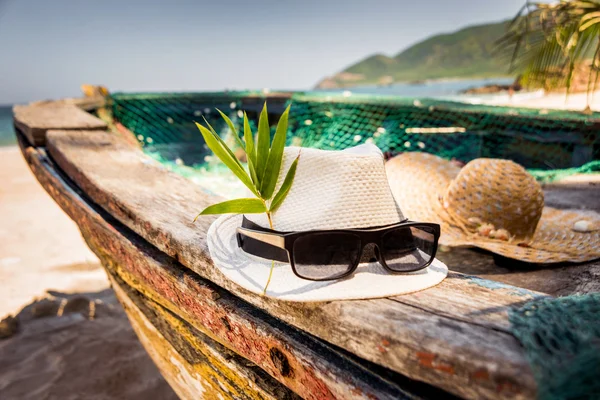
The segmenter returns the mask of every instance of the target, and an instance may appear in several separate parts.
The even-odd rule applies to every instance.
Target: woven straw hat
[[[600,217],[578,211],[564,211],[544,206],[544,196],[541,186],[523,167],[509,160],[491,159],[476,159],[461,168],[451,162],[427,153],[410,152],[401,154],[386,163],[386,169],[392,192],[408,217],[415,220],[435,222],[441,224],[440,244],[451,246],[476,246],[506,257],[532,263],[583,262],[600,257]]]
[[[283,232],[361,228],[383,226],[398,223],[405,219],[392,194],[386,177],[383,155],[375,145],[362,145],[343,151],[328,151],[306,148],[302,148],[295,178],[288,195],[282,205],[273,215],[274,230]],[[437,259],[430,266],[423,270],[410,273],[391,274],[378,263],[362,263],[353,275],[345,279],[319,282],[302,279],[294,274],[289,263],[276,263],[266,295],[290,301],[319,301],[384,297],[422,290],[435,285],[442,281],[447,274],[447,267]],[[242,223],[243,215],[225,215],[218,218],[211,226],[207,235],[208,246],[213,261],[224,275],[249,291],[261,294],[269,276],[271,261],[247,254],[237,245],[236,230]],[[275,193],[278,189],[289,168],[301,148],[289,147],[284,150],[283,164]],[[265,214],[249,214],[244,217],[265,228],[270,227]]]

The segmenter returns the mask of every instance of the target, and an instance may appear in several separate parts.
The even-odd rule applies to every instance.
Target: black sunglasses
[[[298,232],[280,232],[264,228],[243,217],[242,227],[237,229],[238,246],[247,253],[266,259],[289,263],[297,276],[303,279],[318,281],[341,279],[353,273],[361,261],[366,262],[377,260],[387,270],[400,273],[417,271],[428,267],[433,261],[437,251],[440,229],[439,224],[407,221],[381,227],[360,229],[332,230],[318,230]]]

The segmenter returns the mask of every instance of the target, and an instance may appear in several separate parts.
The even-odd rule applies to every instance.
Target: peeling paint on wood
[[[493,290],[502,290],[507,291],[508,295],[523,297],[521,296],[526,296],[530,299],[543,297],[547,297],[545,295],[521,288],[499,282],[483,279],[473,276],[468,276],[469,283],[487,288]]]
[[[280,388],[278,392],[268,391],[253,382],[243,367],[228,361],[206,344],[195,340],[193,351],[201,351],[205,359],[199,362],[190,362],[177,351],[132,300],[124,287],[111,277],[111,282],[116,295],[124,308],[139,339],[165,378],[181,399],[216,398],[230,398],[254,400],[269,399],[294,398],[293,393],[285,393]]]
[[[424,366],[428,368],[432,368],[445,373],[452,375],[455,373],[454,368],[450,364],[436,360],[436,355],[429,353],[417,352],[417,358],[419,359],[419,363]]]
[[[90,132],[64,132],[54,131],[49,133],[48,144],[51,155],[72,180],[100,206],[155,246],[204,278],[211,280],[247,301],[292,325],[357,355],[414,379],[423,381],[467,398],[527,398],[535,395],[535,383],[522,349],[515,338],[508,332],[507,309],[525,299],[506,292],[469,284],[463,275],[454,273],[443,283],[425,293],[385,299],[304,304],[268,300],[244,291],[225,279],[211,263],[206,247],[205,236],[210,220],[193,225],[189,217],[203,203],[209,204],[213,199],[192,183],[144,160],[145,156],[113,135]],[[204,307],[196,304],[192,293],[200,293],[204,302],[213,295],[184,272],[178,271],[176,284],[165,280],[161,285],[159,272],[122,261],[121,267],[133,275],[148,292],[161,290],[156,295],[169,300],[175,309],[186,310],[186,319],[198,318]],[[266,369],[288,385],[264,351],[257,354],[250,351],[255,342],[235,337],[236,325],[228,315],[228,329],[221,319],[223,315],[203,313],[202,325],[226,342],[233,342],[238,351]],[[416,355],[417,351],[434,355],[454,369],[454,374],[422,365]],[[497,393],[497,386],[508,381],[515,385],[515,394]],[[473,380],[471,374],[481,370],[487,371],[490,380]],[[237,330],[249,336],[253,328],[250,324]],[[382,347],[382,337],[390,343]],[[117,249],[109,249],[110,253],[117,254]],[[284,353],[291,348],[280,347]],[[296,374],[296,366],[289,361]],[[198,199],[193,205],[189,199]]]
[[[409,398],[409,392],[400,385],[407,382],[418,390],[418,385],[400,376],[394,377],[393,382],[382,378],[335,350],[307,335],[287,326],[238,299],[227,292],[185,270],[171,258],[159,252],[131,233],[124,234],[123,228],[118,228],[85,204],[79,196],[62,182],[59,176],[51,172],[51,164],[41,153],[31,148],[25,150],[25,154],[35,175],[57,202],[78,224],[90,247],[98,254],[106,268],[145,296],[178,315],[203,333],[251,361],[298,394],[307,399],[378,398],[384,399]],[[273,362],[270,349],[275,349],[283,354],[289,365]],[[363,394],[359,397],[351,394],[358,389]]]

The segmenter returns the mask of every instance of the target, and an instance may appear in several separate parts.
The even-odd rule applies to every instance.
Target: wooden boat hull
[[[102,262],[138,336],[169,383],[182,398],[293,398],[320,399],[373,398],[383,399],[448,397],[452,394],[466,398],[535,398],[537,387],[523,349],[511,331],[507,311],[543,294],[527,289],[453,272],[439,285],[424,292],[384,299],[303,304],[270,300],[243,290],[223,277],[213,265],[206,247],[205,235],[211,221],[190,222],[196,210],[215,201],[199,187],[151,162],[138,150],[117,135],[100,130],[85,130],[91,121],[46,121],[32,108],[18,118],[18,135],[24,156],[42,186],[77,224],[84,238]],[[458,259],[456,266],[468,259],[473,270],[489,271],[494,259],[471,252]],[[505,273],[497,278],[512,283],[524,278]],[[562,272],[572,277],[572,271]]]
[[[31,147],[20,137],[23,154],[40,183],[71,218],[77,223],[86,242],[100,259],[140,340],[167,381],[181,398],[219,398],[218,393],[226,398],[269,399],[291,399],[296,398],[321,399],[368,398],[396,399],[413,398],[413,391],[438,392],[399,376],[397,382],[390,382],[368,369],[301,333],[283,326],[271,317],[264,315],[226,291],[179,267],[176,261],[152,247],[109,215],[86,201],[82,195],[46,155],[44,150]]]
[[[233,353],[196,330],[159,305],[135,292],[116,276],[109,275],[116,296],[123,307],[138,338],[169,384],[181,399],[216,398],[257,399],[275,399],[296,398],[294,394],[274,380],[265,377],[258,367],[251,366]]]
[[[71,217],[77,215],[82,234],[90,247],[101,258],[116,296],[123,307],[140,341],[169,384],[182,399],[220,398],[262,399],[297,398],[292,392],[267,375],[259,368],[198,331],[166,309],[134,289],[122,280],[117,272],[119,260],[113,259],[107,249],[97,245],[102,236],[93,233],[99,229],[115,229],[109,226],[101,227],[94,224],[94,220],[99,221],[99,216],[89,209],[89,214],[85,216],[80,212],[87,207],[84,203],[75,203],[76,193],[69,188],[45,157],[31,148],[27,149],[23,148],[26,158],[30,161],[32,169],[42,184]]]

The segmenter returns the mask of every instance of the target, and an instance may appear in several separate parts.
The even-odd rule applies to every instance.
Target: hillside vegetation
[[[369,84],[389,84],[393,82],[407,82],[446,78],[478,78],[507,76],[509,60],[501,59],[493,54],[495,43],[505,32],[508,22],[501,22],[469,27],[465,28],[453,33],[436,35],[414,45],[392,57],[381,54],[372,55],[350,66],[341,72],[320,82],[318,86],[323,88],[342,87]]]

